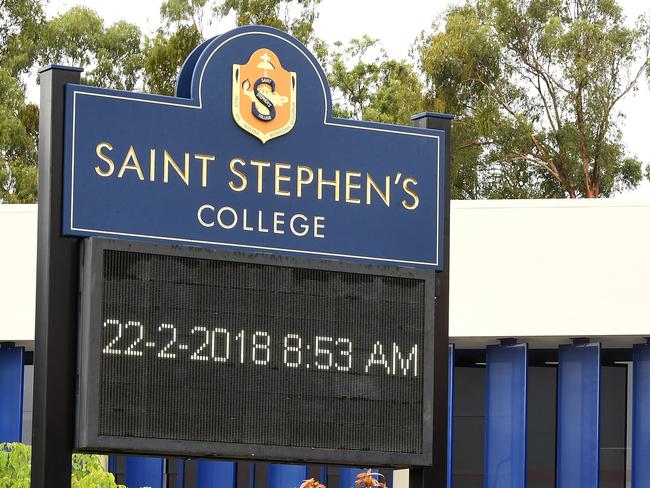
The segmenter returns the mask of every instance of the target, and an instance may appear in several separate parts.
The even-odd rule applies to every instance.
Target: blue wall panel
[[[339,488],[354,488],[356,480],[356,476],[365,470],[363,470],[356,468],[340,468],[339,473]]]
[[[20,442],[22,429],[23,392],[24,370],[24,349],[21,347],[2,347],[0,350],[0,442]]]
[[[448,415],[447,438],[447,488],[452,488],[453,484],[453,437],[454,403],[454,377],[455,355],[455,348],[454,344],[450,344],[448,348]]]
[[[178,465],[176,488],[184,488],[185,484],[184,480],[185,476],[185,460],[179,460]]]
[[[585,344],[583,345],[562,345],[559,350],[558,383],[557,450],[557,488],[599,488],[599,427],[600,405],[600,344]]]
[[[236,478],[236,463],[223,461],[202,460],[198,460],[196,464],[196,488],[212,488],[216,487],[223,488],[235,488]]]
[[[139,488],[144,487],[159,488],[163,488],[164,466],[164,458],[143,457],[129,456],[126,459],[126,486],[129,488]]]
[[[633,350],[632,423],[632,488],[644,488],[650,486],[650,345],[636,345]]]
[[[289,465],[271,464],[269,467],[268,477],[269,483],[269,488],[297,488],[307,477],[307,467],[303,465]]]
[[[327,486],[329,481],[328,480],[328,467],[326,466],[321,466],[319,470],[319,476],[318,480],[323,484]]]
[[[527,343],[508,346],[488,346],[486,353],[486,402],[484,487],[489,488],[524,488],[526,484],[526,434],[527,412]]]

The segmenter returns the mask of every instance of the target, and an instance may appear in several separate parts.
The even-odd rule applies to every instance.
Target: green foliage
[[[173,95],[175,90],[176,78],[184,60],[202,40],[201,34],[195,25],[183,25],[174,34],[168,35],[161,31],[155,36],[147,40],[144,52],[144,77],[146,90],[153,93],[168,95]]]
[[[271,26],[290,33],[306,45],[314,41],[314,22],[317,17],[317,7],[321,0],[223,0],[215,8],[215,12],[222,17],[234,12],[238,26],[249,25],[253,24]]]
[[[167,30],[176,27],[191,25],[195,26],[200,33],[202,29],[206,15],[206,8],[208,5],[208,0],[167,0],[162,3],[160,10],[162,20]]]
[[[361,39],[352,39],[346,47],[340,42],[335,44],[335,51],[325,60],[328,67],[328,78],[332,87],[335,91],[334,112],[336,116],[374,121],[410,125],[410,116],[423,110],[422,84],[411,65],[403,61],[397,61],[389,58],[383,50],[379,49],[379,54],[372,57],[372,52],[378,50],[378,41],[365,36]]]
[[[143,65],[143,55],[141,47],[141,35],[140,30],[136,25],[120,21],[104,30],[95,54],[95,67],[87,73],[84,81],[89,84],[125,90],[134,90],[139,81]]]
[[[443,27],[421,39],[418,46],[421,66],[427,82],[427,100],[432,109],[459,115],[454,128],[452,185],[455,198],[529,198],[610,196],[618,191],[636,187],[642,178],[642,163],[627,154],[621,138],[617,105],[624,96],[635,89],[648,66],[650,29],[642,17],[635,27],[627,27],[621,9],[614,0],[478,0],[448,10]]]
[[[17,443],[0,443],[0,488],[29,488],[30,484],[31,466],[31,447]]]
[[[38,123],[38,110],[36,106],[25,102],[24,87],[6,70],[0,67],[0,203],[11,203],[34,202],[37,194],[37,145]]]
[[[0,443],[0,488],[29,488],[31,472],[31,450],[30,446],[18,443]],[[79,488],[126,488],[122,485],[117,485],[113,475],[105,471],[98,456],[85,454],[74,454],[72,458],[71,475],[71,486]]]
[[[102,18],[93,10],[85,7],[74,7],[47,23],[43,29],[40,59],[43,64],[54,63],[84,67],[83,83],[119,89],[133,90],[140,76],[143,63],[141,44],[141,33],[138,26],[121,21],[105,29]]]
[[[0,0],[0,202],[29,203],[36,201],[38,108],[26,102],[22,76],[38,64],[52,63],[84,66],[83,83],[127,90],[139,89],[173,96],[177,74],[189,53],[204,40],[203,29],[215,17],[234,16],[237,25],[262,24],[285,30],[309,46],[323,64],[333,89],[334,116],[409,125],[411,115],[425,110],[455,114],[451,173],[453,198],[538,198],[607,196],[636,187],[644,176],[650,179],[650,167],[644,172],[640,161],[628,153],[622,141],[619,101],[638,88],[643,75],[650,77],[650,26],[642,16],[633,28],[628,25],[616,0],[472,0],[448,10],[439,25],[416,41],[417,70],[407,61],[389,58],[376,41],[366,36],[329,47],[315,35],[314,26],[321,0],[162,0],[160,25],[153,36],[144,37],[138,26],[121,21],[108,26],[94,10],[77,6],[48,21],[44,17],[41,0]]]
[[[16,77],[30,68],[36,55],[39,32],[44,18],[42,6],[40,0],[0,0],[0,67],[11,75]]]
[[[37,55],[37,47],[39,40],[39,34],[44,18],[41,4],[36,0],[0,0],[0,202],[12,202],[35,201],[37,188],[36,177],[38,112],[35,106],[26,103],[24,87],[18,77],[27,71],[33,64]]]
[[[73,454],[72,459],[72,478],[71,486],[79,488],[115,488],[123,487],[123,485],[117,485],[113,474],[107,472],[102,465],[100,459],[97,455],[79,454]]]

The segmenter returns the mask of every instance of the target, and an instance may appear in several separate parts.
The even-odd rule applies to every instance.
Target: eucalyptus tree
[[[426,78],[428,107],[456,114],[453,155],[454,197],[459,198],[499,197],[503,198],[590,197],[609,196],[619,191],[636,187],[642,179],[642,162],[630,155],[622,141],[620,101],[639,87],[649,67],[649,27],[643,16],[630,26],[616,0],[480,0],[449,10],[442,25],[432,33],[421,38],[418,44],[421,68]]]

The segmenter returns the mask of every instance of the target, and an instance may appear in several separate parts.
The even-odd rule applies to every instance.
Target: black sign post
[[[40,71],[39,174],[38,234],[34,374],[34,389],[31,487],[38,488],[71,486],[71,457],[74,439],[75,411],[75,395],[78,273],[79,246],[77,237],[62,237],[64,98],[65,84],[80,82],[80,69],[55,66],[48,66]]]
[[[442,270],[435,273],[435,296],[434,359],[433,363],[434,373],[433,395],[435,400],[433,404],[433,454],[432,467],[411,469],[410,473],[409,484],[411,488],[443,488],[448,486],[447,480],[448,446],[447,432],[448,428],[447,419],[454,412],[448,412],[448,354],[449,332],[449,316],[450,216],[451,127],[452,117],[448,115],[426,113],[412,117],[415,126],[425,128],[443,130],[445,134],[444,185],[444,201],[442,202],[444,219],[443,234],[443,265]]]

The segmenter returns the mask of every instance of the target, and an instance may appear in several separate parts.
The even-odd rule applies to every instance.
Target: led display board
[[[428,270],[324,261],[93,238],[85,241],[81,269],[81,302],[77,449],[98,452],[122,452],[391,466],[430,465],[432,444],[434,274]]]

